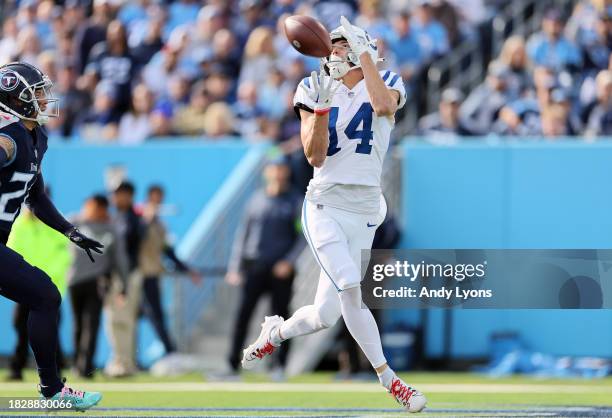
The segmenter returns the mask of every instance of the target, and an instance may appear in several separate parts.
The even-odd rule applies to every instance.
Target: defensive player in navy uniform
[[[57,373],[56,358],[58,316],[61,300],[59,292],[46,273],[26,262],[19,254],[8,248],[6,244],[13,222],[18,215],[22,204],[26,203],[37,217],[52,228],[65,235],[75,244],[84,249],[94,262],[91,250],[100,253],[103,245],[83,235],[59,213],[45,192],[41,163],[47,147],[47,135],[42,125],[51,117],[58,117],[58,101],[51,96],[52,81],[34,66],[24,63],[10,63],[0,67],[0,295],[29,307],[28,329],[29,341],[36,360],[40,382],[41,397],[65,402],[78,410],[85,410],[97,404],[101,399],[101,393],[80,391],[67,387]]]

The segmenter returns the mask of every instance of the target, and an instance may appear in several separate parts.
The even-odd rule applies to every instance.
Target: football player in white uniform
[[[402,78],[391,71],[379,71],[376,67],[378,56],[376,44],[363,29],[350,24],[346,18],[341,17],[341,26],[330,32],[333,47],[331,56],[322,59],[322,70],[301,81],[294,97],[294,106],[301,120],[301,138],[307,159],[315,169],[307,191],[302,213],[302,223],[305,236],[321,269],[317,292],[313,304],[298,309],[292,317],[286,320],[278,316],[266,317],[259,338],[244,351],[242,366],[248,370],[268,355],[285,340],[331,327],[342,316],[349,330],[376,371],[383,386],[410,412],[419,412],[426,404],[426,396],[402,381],[386,363],[377,325],[370,311],[362,308],[361,286],[361,250],[371,248],[376,227],[384,220],[387,207],[381,191],[382,166],[394,124],[394,114],[407,100]]]

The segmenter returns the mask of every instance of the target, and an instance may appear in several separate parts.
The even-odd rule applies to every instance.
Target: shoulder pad
[[[0,111],[0,128],[3,128],[14,123],[15,123],[19,122],[19,118],[11,114]]]

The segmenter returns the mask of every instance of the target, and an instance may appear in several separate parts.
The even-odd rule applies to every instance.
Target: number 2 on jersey
[[[14,212],[8,212],[6,209],[8,202],[13,199],[20,199],[27,193],[28,189],[28,185],[34,176],[34,174],[29,173],[15,172],[11,178],[10,182],[24,182],[23,188],[18,190],[14,192],[6,193],[0,196],[0,221],[13,222],[18,212],[18,209]]]
[[[370,154],[372,149],[370,142],[373,138],[372,123],[372,119],[373,111],[370,103],[363,103],[344,131],[348,139],[361,139],[360,143],[356,146],[356,152],[363,154]],[[336,129],[337,120],[339,111],[339,107],[331,107],[329,115],[329,144],[327,156],[332,156],[342,149],[338,145],[338,135]],[[361,123],[361,130],[358,129]]]

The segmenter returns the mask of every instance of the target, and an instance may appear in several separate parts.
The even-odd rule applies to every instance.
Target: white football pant
[[[355,213],[315,203],[305,200],[302,215],[303,232],[316,259],[321,268],[314,304],[302,307],[281,326],[280,333],[283,339],[289,339],[297,336],[309,334],[333,326],[342,315],[349,330],[375,369],[385,363],[378,329],[370,311],[361,307],[361,253],[363,249],[371,249],[375,231],[385,218],[387,209],[385,200],[382,196],[379,213],[369,214]]]

